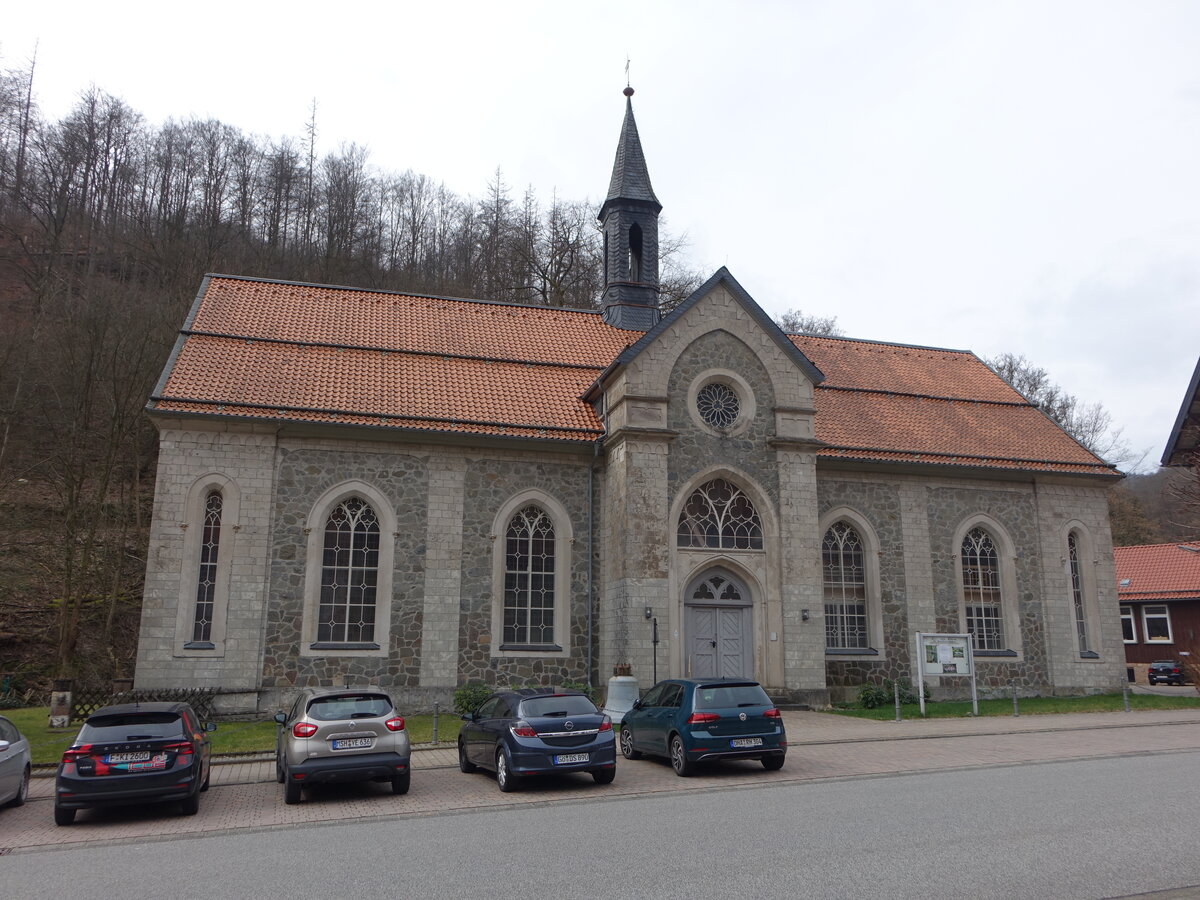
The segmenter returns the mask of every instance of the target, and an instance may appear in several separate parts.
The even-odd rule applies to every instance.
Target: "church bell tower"
[[[602,300],[604,321],[616,328],[645,331],[659,322],[659,260],[658,217],[662,208],[652,188],[632,108],[633,89],[627,86],[623,92],[628,100],[607,197],[597,217],[602,227],[604,244],[605,287]]]

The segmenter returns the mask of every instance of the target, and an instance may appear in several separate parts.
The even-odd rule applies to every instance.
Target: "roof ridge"
[[[1016,401],[1008,401],[952,396],[925,394],[876,388],[870,388],[827,384],[822,383],[815,386],[815,390],[828,390],[855,393],[878,394],[890,396],[905,397],[953,402],[959,402],[1023,408],[1036,407],[1026,400]]]
[[[574,307],[558,307],[497,301],[474,298],[437,295],[420,293],[406,290],[379,288],[368,288],[344,285],[308,282],[250,276],[233,275],[217,273],[208,273],[205,278],[280,285],[355,293],[378,294],[421,300],[434,300],[448,302],[555,312],[564,312],[601,317],[601,311]]]
[[[432,350],[420,350],[401,347],[349,344],[232,334],[188,329],[180,330],[181,335],[292,346],[365,351],[450,359],[479,361],[493,363],[541,366],[559,368],[599,371],[604,366],[597,364],[568,363],[516,357],[492,357]]]
[[[865,338],[856,338],[845,336],[824,335],[810,334],[802,332],[784,332],[789,338],[796,337],[810,339],[835,341],[847,343],[866,344],[905,349],[922,350],[941,353],[949,353],[969,356],[983,362],[972,350],[947,348],[897,342],[891,342]]]

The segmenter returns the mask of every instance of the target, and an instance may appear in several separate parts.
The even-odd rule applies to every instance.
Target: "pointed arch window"
[[[556,558],[556,540],[554,524],[549,515],[539,506],[531,504],[518,510],[509,521],[505,537],[506,543],[502,648],[543,647],[555,644]]]
[[[317,645],[375,646],[375,621],[379,573],[380,539],[379,521],[374,509],[364,500],[355,496],[342,501],[330,513],[325,523],[321,575],[321,583],[316,635]]]
[[[680,516],[677,533],[677,546],[681,548],[697,548],[739,550],[763,550],[763,533],[760,519],[753,504],[741,489],[724,479],[714,479],[696,489],[685,504]]]
[[[825,532],[822,547],[826,636],[827,651],[866,649],[870,646],[867,607],[867,581],[863,541],[856,529],[846,522],[837,522]]]
[[[223,507],[223,497],[219,489],[208,492],[205,503],[205,515],[202,532],[196,597],[191,644],[211,646],[217,584],[218,558]]]
[[[1088,639],[1087,617],[1081,567],[1080,564],[1077,535],[1072,531],[1068,536],[1068,557],[1075,622],[1078,641],[1078,648],[1081,655],[1086,654],[1090,651]]]
[[[974,527],[966,534],[961,545],[961,557],[965,614],[967,631],[974,635],[976,650],[1002,650],[1006,648],[1005,640],[1000,565],[995,543],[988,531],[980,527]]]

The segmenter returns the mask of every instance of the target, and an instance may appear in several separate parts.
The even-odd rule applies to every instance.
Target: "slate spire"
[[[632,108],[633,89],[627,86],[624,90],[626,110],[617,148],[608,194],[598,216],[604,236],[605,286],[603,297],[603,313],[605,321],[619,328],[645,331],[657,324],[659,317],[658,217],[662,207],[653,191]]]

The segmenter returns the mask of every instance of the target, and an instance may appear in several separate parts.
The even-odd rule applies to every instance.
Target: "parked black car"
[[[516,791],[524,777],[555,772],[586,771],[600,784],[610,784],[615,778],[616,752],[614,733],[610,717],[598,710],[588,697],[578,692],[545,688],[526,688],[500,691],[487,698],[476,711],[465,715],[458,741],[460,770],[470,773],[481,767],[495,772],[499,789],[503,792]]]
[[[623,717],[620,739],[622,754],[629,759],[638,759],[644,754],[668,758],[677,775],[692,775],[698,762],[725,759],[757,759],[768,770],[780,770],[785,760],[787,741],[781,713],[757,682],[733,679],[668,679],[653,686]]]
[[[1148,668],[1148,684],[1153,685],[1163,682],[1172,685],[1182,685],[1186,678],[1183,668],[1178,660],[1153,661]]]
[[[216,729],[214,723],[202,724],[193,708],[186,703],[149,702],[103,707],[90,715],[60,763],[56,780],[54,818],[59,826],[73,823],[77,810],[105,806],[181,801],[183,815],[194,815],[199,809],[200,794],[209,787],[211,748],[207,733]]]

